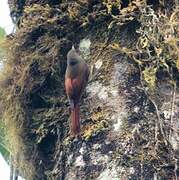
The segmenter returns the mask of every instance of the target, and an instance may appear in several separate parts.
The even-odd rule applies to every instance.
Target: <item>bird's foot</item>
[[[75,133],[71,131],[70,133],[70,137],[75,141],[81,140],[82,139],[81,132]]]
[[[74,101],[72,99],[70,102],[70,109],[73,110],[75,106],[74,105]]]

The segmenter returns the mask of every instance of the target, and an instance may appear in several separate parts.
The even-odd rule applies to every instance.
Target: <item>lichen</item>
[[[17,29],[14,35],[7,37],[7,57],[1,77],[0,101],[3,106],[3,117],[7,130],[8,144],[11,150],[11,154],[15,157],[17,166],[24,177],[28,179],[87,179],[103,179],[107,176],[111,178],[137,179],[139,177],[143,179],[152,179],[154,174],[166,179],[175,176],[175,169],[166,170],[166,163],[171,163],[173,167],[177,149],[175,136],[171,143],[176,150],[173,149],[163,141],[164,137],[168,137],[170,129],[170,122],[176,119],[177,111],[174,87],[178,87],[178,69],[177,26],[178,8],[173,0],[170,8],[167,1],[156,2],[135,0],[131,1],[55,1],[44,0],[40,1],[32,0],[30,1],[17,1],[13,8],[20,18],[16,19]],[[89,65],[91,73],[87,87],[80,104],[81,110],[80,114],[81,120],[81,138],[71,138],[69,132],[70,116],[68,102],[64,88],[64,74],[66,66],[66,55],[72,45],[79,45],[82,54]],[[166,103],[171,104],[170,100],[166,99],[172,96],[173,101],[171,111]],[[164,85],[166,81],[169,86],[169,90]],[[168,117],[165,114],[166,110],[170,111]],[[22,157],[17,159],[19,153]],[[168,109],[164,108],[165,103]]]

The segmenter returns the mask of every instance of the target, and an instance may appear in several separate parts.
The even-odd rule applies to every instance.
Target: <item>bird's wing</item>
[[[77,78],[70,79],[72,78],[66,78],[65,82],[65,86],[67,94],[70,100],[71,99],[72,99],[76,102],[78,102],[81,96],[83,87],[83,83],[81,79],[82,78],[75,77]]]

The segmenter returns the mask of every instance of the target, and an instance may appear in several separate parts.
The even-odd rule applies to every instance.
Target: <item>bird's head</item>
[[[81,61],[82,58],[80,56],[77,51],[74,47],[73,45],[71,49],[67,54],[67,63],[68,65],[75,64]]]

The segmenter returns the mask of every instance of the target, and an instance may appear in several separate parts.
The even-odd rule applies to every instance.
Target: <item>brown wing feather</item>
[[[65,86],[67,94],[69,98],[69,99],[74,100],[77,104],[80,99],[83,91],[86,86],[87,82],[88,82],[89,72],[88,66],[85,64],[82,69],[83,69],[82,73],[77,76],[74,78],[70,77],[66,77],[65,82]]]
[[[83,84],[80,78],[76,78],[72,79],[70,78],[66,78],[65,82],[65,86],[67,94],[70,100],[71,99],[72,99],[77,103],[79,100],[80,99],[83,87]]]

